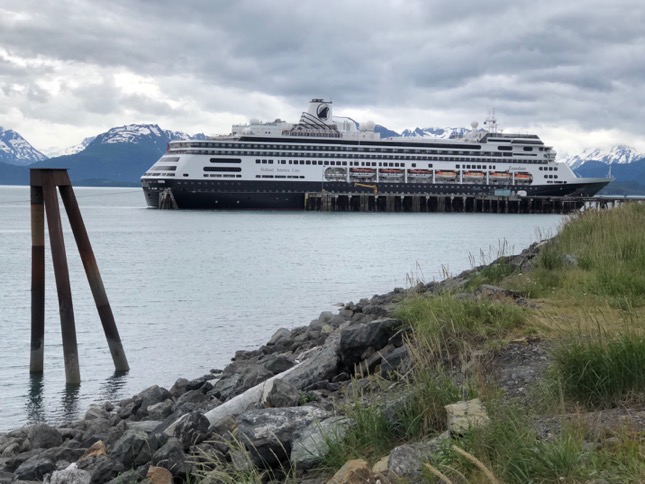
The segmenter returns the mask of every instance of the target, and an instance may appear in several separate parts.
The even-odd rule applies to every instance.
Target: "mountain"
[[[469,130],[465,128],[439,128],[435,127],[421,128],[418,127],[413,130],[406,129],[398,136],[405,138],[442,138],[446,139],[459,137],[463,137]]]
[[[48,158],[54,158],[62,156],[75,154],[79,152],[84,150],[97,136],[92,136],[86,138],[80,143],[76,145],[66,148],[47,152]]]
[[[136,125],[132,124],[113,128],[95,137],[82,151],[49,159],[32,164],[31,168],[67,168],[73,183],[77,185],[138,185],[140,176],[165,152],[169,141],[179,139],[191,139],[189,135],[180,132],[164,130],[155,124]]]
[[[583,177],[611,177],[616,180],[603,189],[600,193],[605,195],[609,194],[618,195],[640,195],[645,194],[645,154],[639,153],[632,147],[621,145],[617,145],[608,150],[592,149],[587,149],[578,155],[566,157],[559,161],[569,164],[577,175]]]
[[[628,164],[645,158],[645,154],[638,153],[634,148],[623,145],[618,145],[611,148],[609,151],[597,149],[587,149],[578,155],[567,157],[561,160],[571,166],[574,170],[583,165],[591,161],[602,163],[606,165]]]
[[[7,164],[21,166],[25,166],[30,164],[48,158],[44,154],[34,148],[19,134],[11,129],[5,130],[0,126],[0,162]]]

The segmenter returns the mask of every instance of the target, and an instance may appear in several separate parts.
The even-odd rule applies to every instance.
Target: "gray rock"
[[[44,484],[90,484],[92,481],[92,475],[88,470],[79,469],[75,463],[69,465],[66,469],[55,471],[44,479]]]
[[[91,483],[104,483],[116,478],[126,471],[124,464],[111,456],[100,456],[96,457],[85,457],[76,462],[77,469],[86,471],[92,476]],[[132,481],[124,481],[123,482],[138,482],[138,480]]]
[[[95,418],[88,420],[84,421],[82,426],[85,430],[82,436],[81,441],[85,443],[89,441],[97,436],[102,435],[106,435],[109,430],[113,426],[109,420],[104,418]]]
[[[209,420],[201,412],[191,412],[180,419],[174,430],[174,437],[176,437],[182,445],[184,449],[190,448],[190,446],[198,444],[206,438],[210,424]]]
[[[147,407],[148,417],[153,420],[163,420],[171,414],[173,410],[175,403],[172,399],[168,399],[164,401]]]
[[[152,457],[151,463],[154,465],[166,468],[176,477],[185,478],[187,474],[187,470],[186,457],[183,451],[183,446],[179,439],[171,437],[163,446],[156,451]]]
[[[461,401],[454,404],[446,405],[445,408],[447,415],[447,421],[448,429],[452,435],[462,435],[467,431],[473,428],[477,428],[485,425],[489,422],[489,418],[479,398],[476,398],[468,401]]]
[[[141,481],[145,476],[142,476],[140,472],[136,470],[132,469],[122,473],[117,476],[106,482],[106,484],[117,484],[136,483]]]
[[[285,355],[270,355],[261,361],[262,366],[267,370],[273,375],[276,375],[285,371],[295,365],[295,361]]]
[[[84,453],[86,449],[77,441],[69,441],[58,447],[48,449],[40,453],[39,457],[47,459],[55,463],[59,461],[73,462],[79,459]]]
[[[279,408],[273,408],[254,410],[245,413],[238,417],[238,438],[247,448],[255,465],[264,468],[275,466],[289,458],[291,451],[293,438],[307,427],[315,422],[319,422],[329,417],[328,413],[318,408],[310,406]]]
[[[5,458],[10,458],[16,456],[24,451],[23,447],[19,441],[11,441],[6,444],[0,453],[0,457]]]
[[[338,373],[339,359],[338,353],[340,346],[340,334],[334,333],[328,337],[320,351],[304,360],[301,364],[282,378],[285,381],[299,389],[303,389],[316,382],[323,380],[328,380]]]
[[[411,364],[410,357],[406,346],[401,346],[395,348],[383,355],[381,363],[381,376],[385,378],[392,378],[393,375],[406,373]]]
[[[445,440],[450,439],[449,431],[444,433],[428,441],[419,442],[411,444],[407,444],[394,448],[390,454],[388,461],[388,469],[399,477],[416,478],[420,478],[423,472],[424,464],[432,461],[433,454],[438,450]]]
[[[267,344],[272,346],[289,339],[291,336],[291,331],[285,328],[281,328],[276,331]]]
[[[38,455],[42,452],[42,449],[32,449],[27,451],[21,452],[17,454],[6,459],[4,465],[5,469],[9,471],[13,472],[22,464],[31,458]]]
[[[520,293],[516,291],[510,290],[495,286],[485,284],[478,287],[475,292],[476,297],[482,299],[494,299],[507,298],[516,299],[520,297]]]
[[[341,330],[340,337],[340,345],[339,349],[344,365],[352,370],[353,365],[359,361],[363,353],[367,348],[371,347],[377,350],[381,349],[387,344],[389,339],[401,324],[399,320],[389,318],[377,320],[364,324],[354,325]]]
[[[180,378],[176,380],[176,381],[170,389],[171,397],[177,398],[181,395],[187,391],[187,386],[190,381],[185,378]]]
[[[32,449],[42,448],[44,449],[59,446],[62,444],[62,436],[58,430],[44,423],[37,423],[28,428],[28,438]]]
[[[337,416],[329,418],[320,422],[313,423],[307,427],[293,440],[290,458],[291,465],[300,470],[308,470],[320,463],[329,450],[329,446],[341,440],[346,433],[350,421],[344,417]]]
[[[14,472],[17,479],[24,480],[33,480],[42,481],[45,475],[51,473],[56,470],[56,466],[50,459],[42,458],[38,455],[36,455],[21,464]]]
[[[137,467],[150,461],[151,457],[159,446],[159,436],[156,434],[148,435],[143,430],[135,429],[130,429],[124,433],[122,437],[115,443],[109,454],[116,460],[123,463],[126,468]]]
[[[133,422],[126,422],[127,429],[136,429],[141,430],[149,434],[155,431],[158,426],[162,423],[161,421],[149,420]]]
[[[172,396],[168,390],[157,385],[153,385],[135,396],[135,401],[140,401],[137,412],[140,416],[147,415],[147,408],[152,405],[162,402],[167,399],[172,398]]]
[[[96,405],[91,405],[85,413],[84,420],[100,419],[104,419],[106,420],[110,418],[110,413],[104,408],[100,406]]]
[[[273,385],[266,398],[266,403],[272,407],[286,407],[297,406],[299,399],[299,391],[294,385],[282,380],[276,380]]]

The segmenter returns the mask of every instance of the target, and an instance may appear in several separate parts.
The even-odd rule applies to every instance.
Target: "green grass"
[[[521,290],[529,297],[548,297],[556,295],[563,297],[579,297],[591,294],[602,297],[615,307],[639,307],[645,305],[645,204],[632,203],[610,210],[585,212],[573,218],[563,226],[560,233],[545,245],[536,259],[536,268],[531,273],[515,280],[515,288]]]
[[[629,329],[625,334],[608,336],[601,329],[594,335],[576,335],[570,338],[566,338],[559,343],[553,353],[554,359],[550,377],[561,389],[565,398],[589,408],[611,408],[631,400],[645,401],[645,335]]]
[[[433,297],[422,296],[411,298],[403,302],[396,315],[405,323],[413,328],[413,345],[420,353],[428,353],[436,360],[455,358],[467,353],[471,346],[492,339],[502,337],[525,324],[527,319],[527,312],[513,303],[458,298],[451,294],[445,294]]]
[[[477,468],[451,448],[455,444],[480,460],[498,480],[507,484],[544,483],[556,482],[573,483],[589,482],[593,479],[607,479],[611,482],[642,482],[645,475],[645,464],[639,440],[628,431],[616,433],[613,447],[594,445],[593,437],[591,443],[588,429],[574,426],[566,426],[560,435],[550,440],[539,440],[524,407],[494,404],[487,406],[491,420],[486,427],[471,430],[459,441],[447,441],[437,455],[433,465],[449,477],[465,476],[467,481],[473,483],[488,482]],[[463,482],[457,478],[454,482]]]
[[[446,418],[445,405],[476,396],[472,386],[462,387],[456,384],[450,376],[438,366],[431,371],[427,367],[418,365],[404,381],[399,382],[395,392],[391,393],[389,397],[366,404],[361,397],[355,396],[350,406],[343,410],[352,423],[341,441],[329,439],[329,451],[324,460],[323,467],[329,469],[338,469],[349,459],[363,459],[371,463],[387,454],[395,447],[403,442],[416,441],[438,434],[446,429]],[[391,397],[398,394],[396,400]]]

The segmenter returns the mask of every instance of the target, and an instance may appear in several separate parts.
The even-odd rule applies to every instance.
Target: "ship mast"
[[[484,125],[487,126],[487,130],[491,133],[495,134],[499,131],[498,130],[497,120],[494,108],[489,108],[488,111],[488,115],[485,121],[484,120]]]

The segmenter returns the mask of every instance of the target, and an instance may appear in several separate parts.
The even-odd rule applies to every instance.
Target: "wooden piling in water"
[[[32,322],[30,372],[39,373],[43,372],[44,322],[44,212],[47,219],[58,296],[66,378],[68,384],[80,384],[80,373],[75,324],[70,282],[57,194],[55,188],[59,189],[78,248],[114,362],[116,371],[127,371],[129,368],[110,306],[75,196],[66,169],[32,169],[30,173],[31,198],[32,254]]]
[[[43,191],[42,187],[31,186],[30,191],[32,252],[31,283],[31,338],[30,373],[39,373],[43,372],[44,348],[44,317],[45,295],[45,283],[44,212]]]

